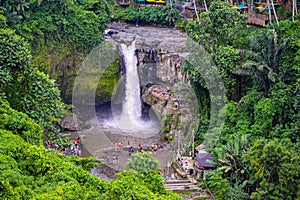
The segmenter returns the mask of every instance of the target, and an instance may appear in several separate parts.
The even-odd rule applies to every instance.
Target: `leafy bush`
[[[225,195],[227,190],[229,189],[230,185],[228,181],[222,177],[223,172],[218,170],[214,170],[216,171],[207,171],[204,176],[206,177],[203,179],[207,187],[213,191],[214,192],[214,196],[216,200],[221,200],[223,199]]]
[[[11,107],[17,110],[25,113],[42,125],[45,128],[50,129],[55,121],[61,117],[64,107],[60,97],[60,93],[54,81],[49,78],[49,76],[39,71],[33,65],[31,61],[32,57],[30,52],[28,43],[9,29],[0,29],[0,50],[1,48],[0,61],[1,65],[0,70],[1,71],[0,76],[1,80],[0,85],[0,92],[4,93],[5,96],[9,102]]]
[[[168,5],[169,6],[159,7],[147,7],[147,6],[142,8],[140,14],[139,13],[139,18],[143,21],[147,23],[150,23],[162,25],[174,26],[179,17],[179,14],[177,9],[172,7]]]
[[[132,6],[131,6],[127,8],[119,8],[118,6],[114,6],[112,9],[113,15],[113,20],[115,20],[125,22],[136,22],[136,20],[138,20],[143,23],[160,25],[175,26],[176,21],[179,19],[179,14],[177,9],[168,5],[163,7],[159,7],[147,6],[139,9],[138,7]]]
[[[143,173],[145,173],[153,171],[158,171],[160,168],[159,161],[155,158],[152,157],[152,152],[148,152],[144,151],[140,153],[138,152],[132,156],[134,157],[133,159],[129,159],[127,163],[126,162],[125,170],[132,170],[136,172]]]
[[[27,143],[18,135],[13,134],[13,132],[1,129],[2,127],[0,129],[0,141],[2,145],[0,145],[0,171],[0,186],[1,190],[0,195],[0,199],[43,199],[47,198],[58,199],[92,199],[99,198],[101,194],[105,192],[106,183],[102,180],[89,174],[89,172],[83,169],[80,165],[85,163],[77,162],[77,165],[70,161],[68,156],[63,155],[57,156],[58,152],[46,149],[42,146],[35,146]]]
[[[224,197],[224,200],[247,200],[248,198],[248,194],[243,191],[243,189],[238,186],[234,186],[236,187],[230,187],[228,188]]]
[[[0,129],[3,129],[11,131],[15,134],[19,134],[25,141],[29,143],[38,145],[42,144],[42,137],[43,131],[41,127],[25,114],[14,110],[10,107],[8,102],[1,100],[0,101]]]
[[[108,200],[113,199],[120,199],[124,200],[131,199],[142,199],[146,200],[157,199],[169,199],[178,200],[182,199],[178,194],[168,191],[167,192],[165,188],[162,181],[163,178],[156,172],[139,173],[137,172],[130,171],[128,172],[123,172],[118,174],[119,179],[113,181],[109,184],[107,188],[107,192],[101,197]]]

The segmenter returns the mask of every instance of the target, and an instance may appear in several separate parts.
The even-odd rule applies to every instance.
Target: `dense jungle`
[[[251,1],[247,2],[248,7],[241,12],[233,6],[234,2],[214,0],[176,2],[170,1],[141,7],[141,1],[130,2],[125,6],[119,2],[111,0],[1,0],[0,9],[0,199],[162,199],[184,199],[183,192],[166,190],[164,178],[160,173],[159,161],[146,152],[136,154],[135,159],[128,162],[122,172],[117,173],[117,178],[106,181],[91,174],[91,169],[103,164],[91,156],[85,157],[73,155],[66,155],[57,150],[46,148],[47,141],[55,142],[60,149],[73,145],[69,132],[65,131],[60,122],[63,117],[72,115],[72,95],[74,82],[80,65],[91,51],[105,40],[104,33],[110,23],[118,23],[126,27],[159,27],[182,31],[194,42],[204,48],[206,52],[213,60],[225,87],[220,89],[218,85],[211,86],[206,79],[207,74],[213,74],[214,69],[206,68],[206,75],[193,64],[193,59],[183,61],[182,72],[196,94],[199,114],[195,121],[197,128],[193,129],[193,143],[185,143],[185,153],[194,152],[194,147],[203,143],[208,136],[209,128],[216,114],[210,111],[212,105],[220,105],[219,117],[224,118],[224,124],[215,130],[210,130],[218,134],[218,139],[209,150],[213,158],[214,170],[206,170],[204,176],[195,184],[209,193],[208,199],[244,200],[242,199],[283,199],[287,200],[300,199],[300,158],[299,153],[300,133],[300,16],[297,9],[300,2],[295,0],[282,2],[280,6],[273,5],[272,14],[270,8],[259,13],[269,17],[264,26],[247,23],[251,12],[255,13],[255,8],[250,8]],[[95,97],[100,105],[110,102],[121,76],[119,60],[114,60],[107,68],[98,83],[91,86],[96,91]],[[182,3],[194,3],[189,15],[182,15]],[[222,97],[211,95],[210,90],[223,90],[226,95]],[[165,119],[164,124],[174,123]],[[273,1],[266,1],[269,7]],[[195,5],[204,7],[198,10]]]

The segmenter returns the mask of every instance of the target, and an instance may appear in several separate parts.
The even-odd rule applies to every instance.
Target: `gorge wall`
[[[186,33],[174,29],[151,27],[121,26],[118,24],[110,24],[106,37],[111,41],[117,45],[122,43],[131,44],[135,39],[136,43],[136,55],[138,59],[138,69],[140,80],[141,92],[141,96],[145,107],[150,108],[149,115],[155,114],[161,122],[161,140],[171,142],[180,132],[185,134],[184,139],[191,129],[190,126],[194,123],[197,113],[196,96],[188,83],[187,78],[183,72],[183,62],[188,53],[185,44],[187,37]],[[113,103],[120,104],[118,100],[123,99],[118,96]],[[122,95],[119,92],[115,95]]]
[[[140,80],[141,92],[141,96],[143,103],[143,110],[149,112],[150,117],[155,115],[161,122],[161,140],[169,142],[181,138],[180,144],[183,145],[183,139],[190,140],[186,135],[191,135],[191,126],[195,123],[197,112],[197,99],[183,72],[183,63],[185,58],[188,54],[185,44],[187,38],[187,34],[175,29],[152,27],[140,27],[116,24],[110,24],[108,29],[105,34],[106,40],[112,43],[113,49],[117,49],[119,45],[124,43],[130,45],[135,39],[136,49],[136,54],[138,61],[138,72]],[[120,48],[119,51],[120,58],[109,65],[97,84],[92,84],[96,92],[95,97],[96,100],[95,105],[100,105],[111,101],[117,107],[122,104],[122,100],[124,88],[121,84],[123,80],[122,75],[125,73],[124,68],[124,62]],[[74,65],[79,64],[77,60],[68,59],[65,63],[61,63],[64,70],[58,70],[60,78],[64,96],[69,102],[72,98],[72,81],[76,75],[76,71]]]

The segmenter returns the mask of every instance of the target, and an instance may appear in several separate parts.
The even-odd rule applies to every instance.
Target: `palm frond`
[[[249,76],[253,74],[253,73],[246,69],[238,69],[236,70],[235,70],[231,73],[241,76]]]
[[[273,82],[275,82],[275,77],[273,71],[274,70],[270,70],[268,73],[268,79],[272,81]]]
[[[247,56],[251,58],[253,59],[251,60],[261,61],[264,59],[257,53],[253,51],[249,50],[246,50],[242,49],[244,50],[239,50],[239,53],[243,56]]]

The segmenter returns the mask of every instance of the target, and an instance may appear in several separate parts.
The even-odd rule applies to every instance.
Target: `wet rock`
[[[75,131],[78,130],[78,123],[74,120],[73,115],[73,114],[69,115],[68,115],[62,118],[62,119],[59,123],[59,124],[61,127],[62,128],[65,130]]]
[[[107,181],[110,181],[110,179],[115,179],[117,178],[116,173],[120,172],[121,171],[115,168],[115,167],[104,164],[100,164],[100,165],[92,169],[90,173],[93,175],[103,179]]]
[[[152,85],[146,90],[142,97],[143,101],[149,105],[159,104],[163,106],[164,104],[165,106],[168,102],[175,101],[176,101],[176,99],[171,93],[169,88],[161,85]],[[176,107],[174,106],[170,106],[174,108]]]

